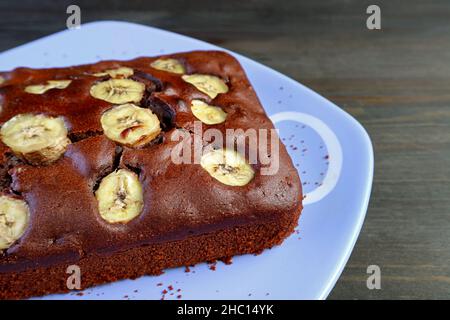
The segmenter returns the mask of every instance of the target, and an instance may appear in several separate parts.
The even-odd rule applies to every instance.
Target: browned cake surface
[[[223,132],[227,129],[273,128],[242,68],[233,57],[223,52],[206,52],[198,51],[165,56],[177,59],[183,63],[187,74],[198,73],[215,75],[225,80],[229,91],[212,99],[181,79],[180,75],[154,69],[149,64],[157,58],[140,58],[129,61],[105,61],[94,64],[67,68],[39,69],[20,68],[13,71],[0,73],[5,80],[0,86],[0,124],[21,113],[39,113],[63,117],[69,129],[70,144],[62,157],[50,165],[31,165],[15,156],[7,146],[0,142],[1,161],[0,166],[1,189],[4,194],[13,194],[26,201],[30,210],[30,223],[23,236],[0,256],[0,298],[15,298],[67,291],[65,270],[69,264],[78,264],[83,271],[82,286],[84,287],[124,278],[134,278],[144,274],[157,274],[166,268],[190,264],[245,253],[255,253],[279,243],[292,232],[297,223],[301,208],[301,187],[298,175],[283,145],[280,143],[280,168],[275,175],[260,175],[260,164],[252,165],[256,175],[247,185],[239,187],[225,185],[214,179],[198,164],[174,164],[170,157],[171,150],[178,143],[169,140],[174,131],[184,129],[192,131],[194,117],[189,107],[192,99],[199,99],[220,107],[229,115],[224,123],[213,125],[203,125],[203,129],[215,128]],[[108,78],[100,79],[91,74],[122,66],[131,67],[135,72],[131,78],[146,84],[146,93],[139,105],[153,110],[160,118],[163,130],[159,137],[146,146],[135,148],[120,146],[103,135],[100,120],[102,113],[111,108],[114,104],[92,97],[89,92],[92,85]],[[111,224],[100,217],[94,192],[100,180],[118,168],[127,168],[137,173],[143,189],[144,207],[139,216],[125,224]],[[71,79],[71,83],[65,90],[51,90],[39,95],[24,93],[24,87],[40,83],[50,79]]]

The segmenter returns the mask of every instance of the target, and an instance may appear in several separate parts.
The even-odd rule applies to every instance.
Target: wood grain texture
[[[357,244],[345,270],[329,298],[340,299],[450,298],[450,23],[450,4],[449,0],[431,1],[375,1],[382,9],[382,31],[370,31],[366,29],[366,7],[373,2],[352,0],[308,1],[143,1],[76,1],[82,10],[82,22],[98,20],[125,20],[155,26],[191,36],[234,50],[270,66],[310,87],[346,110],[363,124],[371,136],[375,151],[375,174],[372,196],[366,220]],[[65,28],[66,8],[73,1],[0,1],[0,51],[5,50]],[[366,267],[372,264],[380,265],[382,273],[382,290],[368,290],[366,286]]]

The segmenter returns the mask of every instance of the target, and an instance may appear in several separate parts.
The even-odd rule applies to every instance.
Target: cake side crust
[[[264,250],[280,244],[293,232],[297,224],[301,209],[299,208],[293,212],[282,214],[279,220],[268,223],[242,226],[207,234],[190,237],[182,240],[134,248],[121,252],[113,253],[107,256],[90,255],[78,261],[68,262],[47,267],[33,269],[17,273],[6,273],[0,274],[0,299],[19,299],[56,293],[66,293],[71,291],[67,288],[67,267],[72,264],[79,266],[81,271],[81,290],[94,286],[123,279],[135,279],[144,275],[160,275],[165,269],[183,266],[191,266],[202,262],[216,260],[242,254],[259,254]]]

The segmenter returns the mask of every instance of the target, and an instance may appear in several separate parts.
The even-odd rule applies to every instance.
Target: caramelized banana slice
[[[30,86],[25,87],[24,91],[31,94],[42,94],[51,89],[63,89],[67,88],[70,84],[72,80],[48,80],[46,84],[28,85]]]
[[[210,125],[217,124],[221,123],[225,121],[227,117],[227,113],[223,111],[220,107],[214,106],[209,105],[204,102],[200,100],[192,100],[191,105],[191,110],[195,117],[202,121],[204,123]]]
[[[201,166],[214,178],[224,184],[231,186],[243,186],[249,183],[254,178],[254,171],[252,168],[240,154],[233,150],[223,149],[219,149],[210,151],[204,154],[201,159]]]
[[[97,77],[101,77],[109,75],[112,78],[128,78],[128,77],[133,75],[134,73],[133,69],[126,67],[120,67],[116,69],[105,70],[105,71],[93,74],[93,75]]]
[[[185,73],[185,69],[183,65],[177,60],[175,59],[168,58],[166,59],[160,59],[153,61],[150,65],[151,67],[155,69],[169,72],[179,74],[183,74]]]
[[[67,129],[62,118],[58,117],[52,117],[41,114],[19,114],[12,118],[3,125],[0,130],[0,136],[2,141],[17,155],[23,158],[32,164],[47,164],[57,160],[65,151],[70,142],[67,136]]]
[[[29,208],[25,201],[5,195],[0,195],[0,250],[7,249],[23,235],[29,223]]]
[[[141,184],[138,177],[134,172],[124,169],[119,169],[102,179],[98,189],[95,193],[96,198],[98,202],[99,213],[103,219],[110,223],[126,223],[138,216],[141,212],[143,207],[143,192]]]
[[[224,81],[220,78],[215,76],[210,75],[196,74],[190,75],[183,75],[182,78],[185,81],[193,85],[200,91],[206,94],[213,99],[219,94],[228,92],[228,88]]]
[[[132,104],[125,104],[112,108],[104,113],[101,118],[101,124],[105,134],[109,139],[131,147],[136,147],[144,145],[158,136],[161,131],[160,123],[158,118],[150,109],[142,108]]]
[[[145,89],[145,85],[139,82],[128,79],[111,79],[106,81],[100,82],[92,86],[90,90],[90,94],[95,98],[99,99],[115,104],[121,104],[129,102],[138,102],[142,99]]]

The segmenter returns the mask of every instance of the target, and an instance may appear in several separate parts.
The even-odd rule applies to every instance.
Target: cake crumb
[[[217,270],[216,269],[216,262],[215,261],[209,264],[209,269],[213,271]]]
[[[233,257],[231,256],[223,258],[220,260],[225,264],[227,265],[231,265],[233,262]]]

